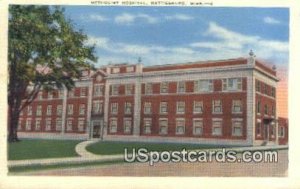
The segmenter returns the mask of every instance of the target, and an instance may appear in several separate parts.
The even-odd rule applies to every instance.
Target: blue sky
[[[253,49],[258,58],[271,62],[281,67],[287,67],[288,59],[289,19],[289,10],[281,8],[219,8],[189,7],[113,7],[88,6],[65,6],[67,18],[70,18],[78,29],[82,29],[89,37],[87,44],[96,44],[96,52],[99,59],[97,65],[104,65],[110,62],[115,63],[136,63],[139,57],[141,57],[144,65],[151,65],[175,63],[181,63],[202,60],[212,60],[243,57],[247,56],[250,49]]]

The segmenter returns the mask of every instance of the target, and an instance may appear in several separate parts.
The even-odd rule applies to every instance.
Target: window
[[[128,102],[125,102],[125,111],[124,109],[125,113],[126,114],[131,114],[132,112],[132,103]]]
[[[53,93],[54,92],[50,91],[48,93],[48,99],[53,99]]]
[[[168,82],[162,82],[160,85],[160,93],[168,93]]]
[[[51,130],[51,126],[52,122],[51,124],[51,118],[47,118],[46,121],[46,129],[45,127],[46,131],[50,131]]]
[[[78,122],[78,131],[84,131],[84,127],[85,121],[84,119],[79,119]]]
[[[198,113],[202,113],[203,111],[203,102],[201,101],[194,101],[193,112],[194,114]]]
[[[118,103],[111,103],[111,114],[117,114],[118,112]]]
[[[38,93],[38,100],[42,100],[43,98],[43,92],[41,91],[39,92]]]
[[[112,85],[111,88],[112,86],[111,90],[112,88],[112,95],[118,95],[119,93],[119,86],[117,85]]]
[[[68,115],[73,115],[73,104],[68,104]]]
[[[41,124],[41,119],[36,119],[35,122],[35,130],[40,130]]]
[[[177,135],[181,135],[185,133],[185,120],[182,118],[178,118],[180,119],[176,119],[176,133]]]
[[[72,98],[73,96],[74,98],[74,89],[70,89],[72,90],[68,91],[68,96]]]
[[[194,87],[194,91],[197,92],[209,92],[213,91],[213,81],[211,80],[198,80],[200,81],[195,81]]]
[[[94,96],[102,96],[103,94],[103,86],[101,85],[96,85],[94,89]]]
[[[28,106],[27,109],[27,115],[32,115],[32,106]]]
[[[79,109],[79,115],[84,115],[85,113],[85,108],[86,108],[85,104],[80,104]]]
[[[117,131],[117,118],[111,118],[110,121],[110,128],[109,129],[110,133],[116,133]]]
[[[67,122],[67,131],[72,131],[73,123],[73,119],[68,119]]]
[[[124,133],[131,133],[132,122],[131,118],[124,118]]]
[[[82,97],[86,96],[86,87],[81,87],[80,90],[80,96]]]
[[[268,106],[269,105],[265,104],[264,109],[264,114],[267,115],[268,113]]]
[[[272,123],[270,125],[271,133],[270,131],[271,137],[273,137],[275,136],[275,125],[276,124]]]
[[[232,136],[242,136],[242,129],[243,121],[241,120],[232,120]]]
[[[102,113],[102,107],[103,109],[102,105],[103,106],[101,102],[99,101],[93,101],[93,104],[92,111],[94,114],[98,114]]]
[[[276,88],[272,87],[271,92],[271,96],[274,97],[275,97],[275,93],[276,95],[275,90],[275,89]]]
[[[284,127],[280,127],[279,137],[284,137],[285,135],[285,128]]]
[[[222,113],[222,105],[221,100],[214,100],[213,103],[213,113]]]
[[[101,75],[97,75],[96,77],[96,81],[100,82],[102,80],[102,76]]]
[[[260,121],[256,123],[256,132],[257,136],[261,136],[261,122]]]
[[[159,126],[160,130],[159,128],[159,134],[162,134],[163,135],[168,133],[168,120],[166,119],[160,119],[159,122]]]
[[[261,110],[261,103],[259,99],[257,102],[257,113],[260,114]]]
[[[27,119],[26,122],[26,130],[31,130],[31,126],[32,122],[31,124],[31,119]]]
[[[222,134],[222,121],[220,120],[213,120],[212,125],[212,135],[217,136],[221,136]]]
[[[64,90],[60,89],[62,90],[58,90],[58,98],[63,98],[64,94]]]
[[[52,113],[52,105],[47,105],[47,108],[46,115],[51,115]]]
[[[57,111],[56,109],[57,115],[62,115],[62,105],[57,105]]]
[[[150,134],[151,132],[152,121],[151,118],[145,118],[144,121],[144,134]]]
[[[185,93],[185,89],[186,91],[185,86],[185,82],[183,81],[179,82],[177,84],[177,92],[180,93]]]
[[[233,100],[232,103],[232,113],[242,113],[242,101],[240,100]]]
[[[151,109],[151,102],[145,102],[144,105],[144,114],[151,114],[152,110]]]
[[[177,102],[177,114],[184,114],[185,112],[185,102],[179,101],[181,102]]]
[[[120,72],[120,68],[114,68],[112,69],[112,73],[116,74],[114,73],[119,73]]]
[[[56,131],[61,131],[62,129],[62,119],[61,118],[57,118],[56,121]]]
[[[145,86],[145,94],[152,94],[153,92],[152,88],[152,84],[150,83],[146,83]]]
[[[193,122],[193,135],[202,135],[203,133],[203,120],[201,119],[194,119]]]
[[[222,82],[223,91],[231,91],[242,90],[242,79],[240,78],[230,78],[226,79],[223,79]]]
[[[128,67],[126,67],[126,72],[134,72],[134,67],[132,66]]]
[[[265,84],[264,85],[264,94],[267,94],[268,96],[268,89],[270,87]]]
[[[275,109],[274,105],[272,105],[271,110],[272,116],[275,116]]]
[[[256,86],[256,91],[259,92],[261,91],[261,85],[260,81],[257,81]]]
[[[168,112],[167,108],[168,110],[167,103],[168,102],[161,102],[160,105],[160,113],[163,114],[167,114]]]
[[[37,106],[36,114],[37,116],[41,116],[42,114],[42,106],[40,105]]]
[[[129,95],[133,94],[133,85],[131,84],[126,84],[125,87],[125,95]]]

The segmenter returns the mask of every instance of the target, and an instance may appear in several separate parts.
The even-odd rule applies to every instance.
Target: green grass
[[[34,159],[53,158],[70,157],[74,157],[78,156],[76,152],[75,153],[75,148],[76,144],[80,143],[82,141],[76,140],[55,140],[33,139],[24,139],[19,142],[11,143],[8,144],[8,160],[21,160]]]
[[[149,150],[147,151],[167,151],[182,150],[184,147],[186,150],[199,149],[217,148],[221,148],[223,147],[219,145],[217,146],[213,145],[193,144],[186,144],[166,143],[149,143],[143,142],[145,143],[139,142],[121,142],[105,141],[101,141],[87,147],[86,149],[91,152],[95,154],[104,155],[123,154],[124,153],[124,149],[127,148],[128,149],[130,153],[133,148],[137,149],[136,150],[140,148],[145,148]]]

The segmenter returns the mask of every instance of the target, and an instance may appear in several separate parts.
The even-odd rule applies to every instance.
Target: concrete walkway
[[[99,142],[99,140],[87,140],[89,141],[85,141],[80,143],[76,145],[75,149],[76,153],[82,157],[91,158],[95,158],[100,156],[101,155],[97,155],[87,151],[86,148],[88,146],[95,143]]]

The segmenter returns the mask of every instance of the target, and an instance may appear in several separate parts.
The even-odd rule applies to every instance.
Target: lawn
[[[54,140],[34,139],[24,139],[19,142],[13,143],[9,143],[8,146],[8,160],[21,160],[32,159],[53,158],[70,157],[74,157],[78,156],[76,152],[75,153],[75,148],[76,144],[80,143],[82,141],[76,140]]]
[[[88,152],[89,151],[95,154],[106,155],[118,154],[122,154],[124,153],[124,149],[127,148],[128,149],[130,153],[133,148],[137,149],[136,150],[140,148],[145,148],[149,150],[147,151],[167,151],[182,150],[184,147],[186,150],[199,149],[218,148],[222,148],[222,146],[209,145],[197,144],[188,144],[168,143],[161,143],[131,142],[123,142],[105,141],[101,141],[96,143],[92,144],[86,148]]]

